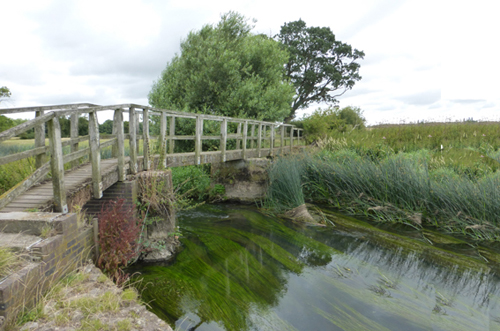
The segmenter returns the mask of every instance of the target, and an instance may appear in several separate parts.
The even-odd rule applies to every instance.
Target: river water
[[[361,228],[348,230],[343,226],[311,227],[300,225],[263,215],[256,208],[234,205],[205,205],[192,210],[179,213],[178,222],[182,236],[182,250],[169,265],[139,265],[133,270],[141,272],[139,287],[144,301],[150,304],[152,311],[179,330],[385,330],[500,330],[500,289],[498,276],[487,267],[482,267],[477,258],[472,265],[455,260],[430,258],[425,244],[410,240],[403,246],[386,239],[381,231],[380,241]],[[431,251],[438,248],[429,245]]]

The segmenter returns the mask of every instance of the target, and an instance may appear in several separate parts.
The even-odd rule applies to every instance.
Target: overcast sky
[[[88,102],[103,105],[126,103],[147,104],[147,94],[167,63],[179,50],[180,43],[191,30],[198,30],[205,24],[218,23],[221,14],[231,10],[257,20],[254,32],[275,35],[284,23],[301,19],[309,26],[329,26],[339,40],[365,52],[365,59],[360,62],[362,80],[340,98],[340,107],[352,105],[362,108],[369,124],[410,122],[420,120],[458,120],[466,118],[500,120],[500,53],[498,32],[500,28],[495,1],[487,0],[468,1],[469,5],[457,5],[461,1],[435,0],[336,0],[280,1],[190,0],[176,1],[154,0],[83,0],[2,1],[0,25],[2,36],[0,56],[0,86],[8,86],[12,93],[11,101],[0,103],[0,108]],[[305,112],[309,113],[321,105],[316,105]]]

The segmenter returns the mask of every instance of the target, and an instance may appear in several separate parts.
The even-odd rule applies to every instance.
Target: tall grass
[[[368,210],[374,213],[370,216],[382,220],[400,221],[420,226],[420,218],[417,224],[411,221],[411,214],[420,213],[423,221],[452,232],[459,232],[471,234],[478,239],[500,239],[500,235],[498,215],[500,211],[500,174],[494,173],[475,179],[457,175],[451,169],[442,168],[430,171],[429,166],[430,155],[428,151],[409,153],[392,154],[381,160],[375,161],[368,157],[359,155],[351,150],[343,150],[335,152],[323,152],[318,155],[307,158],[305,172],[303,177],[306,195],[308,199],[327,202],[350,212],[368,215]]]
[[[304,161],[297,156],[291,157],[279,158],[275,159],[268,171],[269,181],[269,185],[266,199],[268,206],[278,211],[284,211],[292,209],[305,203],[304,196],[302,189],[302,178]]]

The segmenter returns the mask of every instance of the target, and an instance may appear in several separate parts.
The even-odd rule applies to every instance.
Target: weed
[[[0,247],[0,280],[14,272],[18,267],[22,265],[22,261],[21,257],[10,249],[6,247]]]
[[[124,281],[124,275],[120,268],[122,266],[126,266],[135,256],[142,225],[142,220],[136,218],[132,208],[124,205],[125,200],[121,199],[117,201],[111,201],[107,204],[103,206],[99,218],[99,242],[101,249],[101,254],[98,260],[98,266],[106,271],[110,277],[119,283]]]

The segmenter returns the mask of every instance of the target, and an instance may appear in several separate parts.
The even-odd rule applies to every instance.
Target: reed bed
[[[478,240],[500,240],[500,225],[497,217],[500,212],[500,173],[490,173],[480,178],[471,178],[459,175],[449,168],[438,168],[430,170],[431,153],[427,151],[408,153],[391,154],[380,160],[374,160],[366,155],[362,156],[349,149],[343,149],[333,152],[323,151],[315,155],[298,155],[277,159],[270,171],[270,183],[268,200],[274,200],[278,208],[293,207],[293,204],[286,205],[286,201],[303,200],[326,203],[352,214],[363,215],[382,222],[402,222],[417,228],[428,225],[432,225],[452,233],[460,233]],[[300,179],[300,183],[290,181]]]

